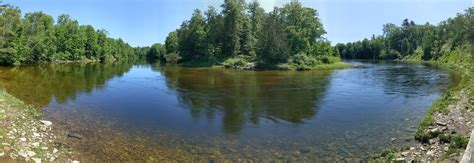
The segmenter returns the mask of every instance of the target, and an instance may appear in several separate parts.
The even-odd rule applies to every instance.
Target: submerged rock
[[[68,133],[67,136],[73,138],[79,139],[83,139],[84,137],[82,135],[75,133]]]

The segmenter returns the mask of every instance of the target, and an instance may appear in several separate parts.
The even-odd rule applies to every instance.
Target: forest
[[[335,48],[340,52],[341,57],[347,59],[387,59],[394,60],[423,61],[458,62],[465,61],[472,58],[474,50],[474,8],[470,8],[454,17],[443,21],[437,25],[433,25],[428,23],[424,24],[418,24],[405,18],[400,26],[390,23],[383,25],[383,35],[377,36],[372,36],[372,38],[345,44],[338,43]]]
[[[102,29],[98,30],[94,29],[91,25],[80,25],[78,21],[65,14],[58,16],[56,23],[53,17],[42,12],[37,12],[27,13],[22,17],[21,10],[17,7],[7,4],[0,4],[0,25],[0,65],[12,65],[29,64],[51,62],[91,61],[97,61],[104,62],[109,61],[138,59],[143,56],[136,55],[134,49],[128,44],[121,39],[114,39],[107,36],[108,32]]]
[[[203,66],[216,65],[222,65],[228,67],[242,68],[255,66],[265,68],[286,66],[301,69],[307,69],[322,64],[329,64],[339,62],[339,55],[327,39],[322,36],[326,33],[315,9],[304,7],[298,2],[289,3],[280,8],[275,7],[273,11],[266,13],[257,1],[246,3],[242,0],[227,0],[221,5],[222,11],[210,6],[205,13],[196,8],[190,20],[184,21],[178,29],[169,33],[164,44],[157,43],[150,47],[136,49],[140,56],[146,55],[150,60],[158,60],[170,63],[181,63],[185,65]]]

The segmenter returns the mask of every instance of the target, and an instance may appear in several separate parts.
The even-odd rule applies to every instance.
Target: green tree
[[[1,32],[0,47],[0,60],[1,64],[9,64],[7,65],[15,64],[19,64],[26,60],[25,56],[21,56],[19,51],[22,51],[24,45],[21,45],[21,33],[19,33],[22,26],[21,23],[21,13],[19,8],[7,4],[0,6],[0,13],[2,16],[0,17],[1,29],[0,27]]]
[[[77,60],[81,59],[81,55],[83,55],[85,50],[84,45],[86,38],[82,34],[79,29],[79,25],[78,21],[71,19],[69,15],[62,14],[58,18],[58,23],[56,26],[56,37],[57,53],[56,57],[60,60]]]
[[[168,36],[166,37],[165,44],[166,52],[167,54],[172,53],[177,53],[179,49],[178,40],[178,36],[176,31],[172,31],[174,32],[170,32]]]
[[[304,7],[298,2],[293,2],[285,5],[281,10],[281,15],[284,21],[285,27],[283,27],[288,35],[288,38],[291,51],[291,54],[294,55],[306,50],[308,50],[312,47],[316,40],[321,38],[326,32],[323,27],[319,20],[317,11],[313,9]]]
[[[241,35],[243,28],[243,23],[244,19],[242,1],[238,0],[225,0],[224,4],[222,5],[223,9],[224,21],[224,32],[222,33],[223,37],[223,52],[225,56],[236,56],[240,54],[241,46]]]
[[[81,32],[85,34],[86,41],[85,42],[85,57],[88,59],[92,60],[96,60],[100,59],[99,54],[99,44],[98,38],[99,38],[98,34],[92,26],[88,25],[86,26],[81,26]]]
[[[55,40],[54,33],[54,21],[52,17],[41,12],[36,12],[32,13],[26,13],[23,26],[23,33],[27,38],[26,46],[28,47],[28,51],[25,51],[25,56],[27,56],[27,60],[24,62],[30,63],[51,61],[52,57],[56,50]]]
[[[284,26],[283,21],[279,16],[279,9],[275,8],[272,12],[269,13],[265,20],[263,24],[263,28],[267,30],[262,30],[262,35],[260,36],[259,43],[258,60],[259,58],[260,63],[265,64],[274,64],[283,63],[287,62],[287,61],[290,56],[290,50],[287,38],[288,38],[284,30]]]
[[[206,36],[206,45],[207,51],[206,50],[207,56],[208,54],[211,59],[219,59],[222,53],[222,38],[221,36],[224,30],[224,23],[223,16],[217,13],[216,9],[215,8],[211,6],[205,13],[206,17],[206,24],[205,28]]]

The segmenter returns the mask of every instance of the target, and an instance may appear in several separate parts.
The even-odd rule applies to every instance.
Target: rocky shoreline
[[[53,133],[52,129],[53,123],[46,120],[38,120],[41,114],[40,111],[23,103],[23,102],[10,95],[3,89],[0,92],[0,160],[20,161],[35,162],[35,163],[42,162],[79,162],[70,159],[71,154],[71,150],[63,146],[60,140],[65,138],[64,136],[60,136]]]
[[[474,113],[473,101],[465,91],[461,90],[453,97],[455,102],[449,105],[447,113],[435,113],[432,115],[433,123],[422,131],[433,135],[437,135],[425,142],[418,141],[415,146],[405,148],[389,154],[382,155],[381,159],[387,159],[399,161],[405,161],[409,162],[416,161],[449,161],[457,162],[462,158],[465,146],[469,140],[469,136],[474,127],[473,121]]]

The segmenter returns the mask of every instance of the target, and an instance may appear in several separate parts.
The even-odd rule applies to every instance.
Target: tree
[[[190,21],[188,22],[184,22],[181,29],[177,32],[180,33],[180,37],[178,37],[179,41],[180,50],[179,52],[182,57],[183,62],[184,61],[201,60],[207,58],[206,54],[207,51],[205,41],[206,36],[205,27],[205,20],[202,15],[200,10],[196,9]]]
[[[287,38],[288,38],[284,30],[283,20],[279,16],[279,11],[276,7],[272,12],[269,13],[265,20],[263,24],[263,28],[267,30],[262,30],[262,35],[260,36],[258,58],[261,63],[268,64],[274,64],[283,63],[287,61],[290,55],[290,50]]]
[[[156,60],[160,59],[161,60],[164,56],[164,54],[162,53],[164,49],[164,46],[162,44],[158,43],[154,44],[153,44],[149,50],[148,54],[147,55],[147,59],[150,60]]]
[[[206,24],[205,28],[206,36],[206,45],[207,51],[206,49],[207,56],[208,54],[211,59],[219,59],[222,53],[222,48],[223,44],[221,36],[224,30],[224,23],[223,16],[217,13],[216,9],[215,8],[211,6],[205,13],[206,17]]]
[[[25,56],[21,56],[20,53],[25,45],[21,45],[21,33],[19,33],[21,26],[21,13],[19,8],[12,6],[7,4],[0,7],[0,12],[2,16],[0,17],[1,29],[0,27],[1,32],[0,47],[0,60],[1,64],[19,64],[25,60]]]
[[[25,15],[23,26],[23,34],[27,37],[25,45],[28,47],[28,51],[24,51],[26,57],[27,55],[27,59],[25,62],[29,63],[50,61],[52,57],[56,50],[54,39],[55,39],[54,34],[54,23],[52,17],[41,12],[36,12],[32,13],[29,13]]]
[[[58,23],[56,26],[56,44],[58,48],[57,51],[56,59],[63,60],[79,60],[81,55],[84,54],[84,50],[85,36],[81,35],[79,28],[79,23],[75,20],[71,19],[69,15],[62,14],[58,18]]]
[[[326,33],[322,25],[319,20],[317,11],[313,9],[303,7],[300,3],[296,2],[291,3],[287,4],[281,9],[281,15],[285,25],[285,31],[288,35],[289,45],[290,43],[291,54],[297,54],[305,50],[309,50],[314,43],[316,43],[316,40],[321,38],[322,35]]]
[[[178,40],[178,36],[176,31],[172,31],[174,32],[170,32],[168,36],[166,37],[165,44],[166,53],[168,54],[171,53],[177,53],[179,49]]]
[[[81,26],[81,33],[84,33],[86,39],[85,42],[85,46],[84,50],[85,54],[85,57],[90,60],[96,60],[100,58],[99,55],[99,49],[98,38],[99,38],[98,34],[92,26],[88,25],[86,26]]]
[[[242,5],[241,1],[235,0],[225,0],[224,4],[222,5],[223,9],[224,21],[224,29],[226,29],[223,33],[223,49],[224,55],[229,56],[236,56],[240,54],[241,44],[241,35],[243,28],[243,24],[244,18],[242,10]]]

